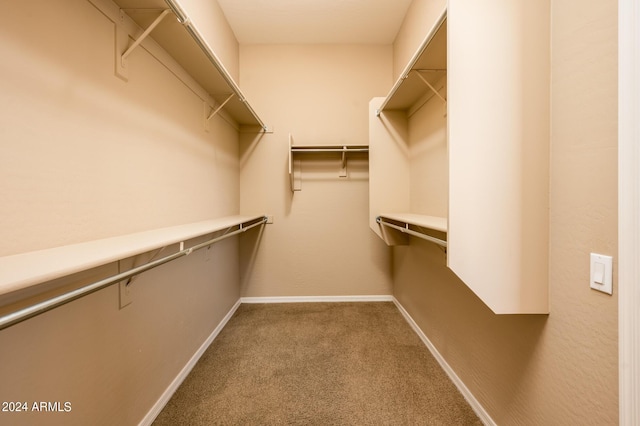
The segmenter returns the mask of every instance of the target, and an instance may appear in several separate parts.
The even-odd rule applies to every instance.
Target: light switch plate
[[[609,294],[612,294],[612,257],[600,254],[590,253],[590,288]]]

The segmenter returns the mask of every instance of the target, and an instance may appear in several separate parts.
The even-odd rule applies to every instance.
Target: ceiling
[[[240,44],[392,44],[412,0],[217,0],[221,7]]]

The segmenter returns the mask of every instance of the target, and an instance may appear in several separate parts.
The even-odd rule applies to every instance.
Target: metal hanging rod
[[[429,73],[429,72],[434,73],[446,73],[447,71],[447,69],[441,68],[435,68],[431,69],[423,68],[414,68],[413,71]]]
[[[345,147],[340,148],[330,147],[326,148],[314,147],[307,148],[303,147],[292,147],[291,150],[293,152],[302,153],[306,152],[307,153],[315,153],[334,152],[338,152],[342,153],[347,152],[368,152],[370,148],[366,147],[351,148]]]
[[[376,222],[380,225],[392,228],[404,233],[426,240],[434,243],[438,245],[447,248],[447,241],[437,238],[431,236],[426,234],[415,231],[409,228],[409,223],[405,223],[405,228],[385,221],[381,217],[377,217]]]
[[[228,228],[231,229],[238,225],[239,229],[225,234],[221,236],[185,249],[181,242],[181,250],[173,254],[140,266],[71,291],[24,308],[6,315],[0,317],[0,330],[4,329],[90,294],[107,287],[164,264],[181,257],[189,255],[193,252],[222,240],[246,231],[267,222],[267,217],[263,217],[256,222],[244,227],[242,223]]]

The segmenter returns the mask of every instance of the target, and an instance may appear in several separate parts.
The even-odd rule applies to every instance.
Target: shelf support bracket
[[[439,98],[440,98],[446,105],[447,101],[427,80],[423,77],[419,71],[415,71],[415,72],[420,79],[432,90],[435,95]]]
[[[342,156],[341,169],[339,175],[339,177],[347,177],[347,164],[346,157],[347,147],[343,146]]]
[[[232,93],[216,108],[210,113],[206,119],[208,121],[210,120],[234,97],[234,93]]]
[[[141,44],[151,32],[162,20],[165,16],[172,11],[169,9],[165,9],[137,39],[134,42],[121,56],[121,60],[124,64],[127,58],[137,46]]]

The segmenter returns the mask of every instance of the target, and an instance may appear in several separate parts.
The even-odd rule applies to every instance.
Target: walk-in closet
[[[609,0],[590,5],[576,0],[396,0],[310,1],[274,0],[29,0],[4,3],[0,39],[0,320],[0,425],[318,424],[618,424],[618,76],[618,2]]]

